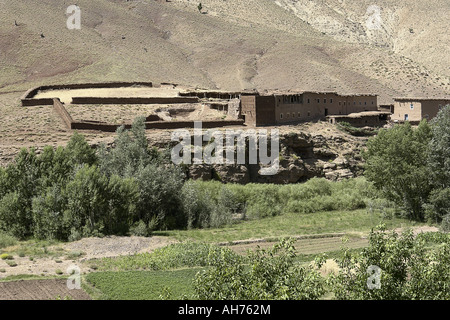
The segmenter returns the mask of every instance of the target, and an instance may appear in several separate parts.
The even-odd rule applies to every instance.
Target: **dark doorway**
[[[328,116],[328,110],[329,109],[325,108],[325,116]]]

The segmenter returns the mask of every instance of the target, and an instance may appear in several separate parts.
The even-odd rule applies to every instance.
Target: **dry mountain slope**
[[[246,88],[296,90],[336,90],[343,93],[377,93],[381,95],[380,103],[391,102],[391,97],[401,95],[440,96],[449,95],[448,53],[442,50],[448,40],[448,34],[438,27],[425,29],[427,23],[421,22],[425,31],[409,42],[403,29],[406,24],[391,19],[385,25],[386,35],[378,38],[367,33],[364,37],[363,23],[369,1],[352,2],[341,0],[320,1],[264,0],[203,0],[203,15],[197,9],[198,1],[180,0],[163,1],[147,0],[82,0],[76,1],[82,11],[82,30],[70,30],[66,28],[66,7],[73,3],[69,1],[39,0],[12,1],[0,0],[0,92],[23,90],[38,84],[49,83],[95,81],[168,81],[186,85],[233,90]],[[428,2],[433,10],[423,11],[426,6],[410,5],[410,1],[384,1],[379,2],[385,13],[393,12],[397,16],[412,14],[413,18],[424,15],[439,26],[448,5],[445,0]],[[431,46],[425,45],[432,38]],[[422,30],[414,25],[414,30]]]

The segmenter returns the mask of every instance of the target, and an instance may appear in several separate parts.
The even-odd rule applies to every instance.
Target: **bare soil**
[[[35,258],[31,261],[27,256],[21,257],[13,255],[17,266],[11,268],[4,260],[0,260],[0,279],[4,278],[8,276],[19,275],[56,276],[58,270],[68,276],[68,268],[75,265],[79,267],[82,274],[93,271],[95,267],[89,262],[90,259],[128,255],[147,252],[151,252],[157,249],[176,242],[173,238],[155,236],[151,237],[121,237],[111,236],[113,237],[95,238],[85,238],[75,242],[48,247],[49,255],[41,258]],[[11,248],[5,248],[6,251]]]
[[[47,280],[23,280],[8,282],[0,282],[0,300],[53,300],[62,299],[79,300],[89,300],[91,299],[87,293],[81,289],[69,290],[67,286],[67,280],[59,279],[51,279]]]

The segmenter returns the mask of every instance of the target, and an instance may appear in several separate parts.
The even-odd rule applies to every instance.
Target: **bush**
[[[450,187],[442,189],[440,188],[433,189],[430,195],[429,199],[429,203],[425,204],[424,206],[426,214],[426,218],[429,223],[438,223],[442,221],[443,217],[450,214]]]
[[[295,249],[292,244],[294,240],[283,240],[270,250],[259,249],[250,253],[244,264],[241,258],[229,250],[223,250],[219,252],[215,252],[209,256],[209,264],[211,268],[197,274],[195,281],[195,290],[199,299],[210,300],[285,300],[289,299],[300,300],[305,299],[310,300],[320,298],[325,292],[324,281],[318,272],[311,267],[302,267],[295,263]]]
[[[6,253],[2,254],[0,256],[1,261],[2,260],[13,260],[14,258],[14,257]]]
[[[446,242],[442,243],[435,249],[426,249],[424,239],[419,238],[415,239],[412,231],[406,232],[399,236],[396,232],[386,233],[382,227],[379,231],[372,231],[369,238],[369,247],[364,248],[360,255],[353,254],[348,251],[344,251],[343,258],[337,261],[340,268],[338,275],[331,275],[330,282],[331,287],[337,299],[385,299],[394,300],[437,299],[448,300],[450,296],[450,244]],[[377,277],[370,270],[379,270],[378,281],[371,282]],[[370,284],[376,286],[371,288]]]
[[[450,232],[450,214],[446,214],[442,219],[442,221],[440,227],[442,231],[446,232]]]

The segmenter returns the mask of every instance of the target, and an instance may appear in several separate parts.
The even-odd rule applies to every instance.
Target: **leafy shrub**
[[[151,234],[151,230],[149,230],[148,225],[143,221],[141,220],[137,222],[130,228],[130,234],[136,236],[146,237],[150,235]]]
[[[371,232],[369,240],[369,247],[363,249],[360,255],[352,254],[348,251],[344,251],[343,258],[337,261],[340,268],[338,275],[331,275],[330,285],[337,299],[387,299],[391,300],[432,299],[441,299],[446,300],[450,298],[450,246],[448,242],[443,243],[433,250],[426,249],[424,240],[419,238],[415,239],[412,231],[406,232],[399,236],[396,232],[386,233],[382,227],[379,231]],[[368,286],[370,279],[368,271],[372,265],[381,269],[378,287],[373,289]]]
[[[429,199],[429,203],[424,205],[426,215],[425,217],[428,222],[433,223],[433,222],[438,223],[442,221],[443,217],[450,214],[450,187],[446,188],[436,188],[431,191]]]
[[[442,219],[441,226],[440,226],[442,231],[446,232],[450,232],[450,214],[446,214]]]
[[[283,240],[270,250],[258,249],[254,252],[250,252],[244,264],[240,258],[230,251],[224,250],[219,252],[215,252],[209,256],[209,264],[211,268],[197,274],[195,281],[195,291],[200,299],[217,300],[258,300],[262,299],[281,300],[293,299],[297,300],[306,299],[310,300],[320,298],[325,292],[324,281],[318,272],[311,267],[302,267],[295,263],[295,249],[292,244],[294,240]]]

